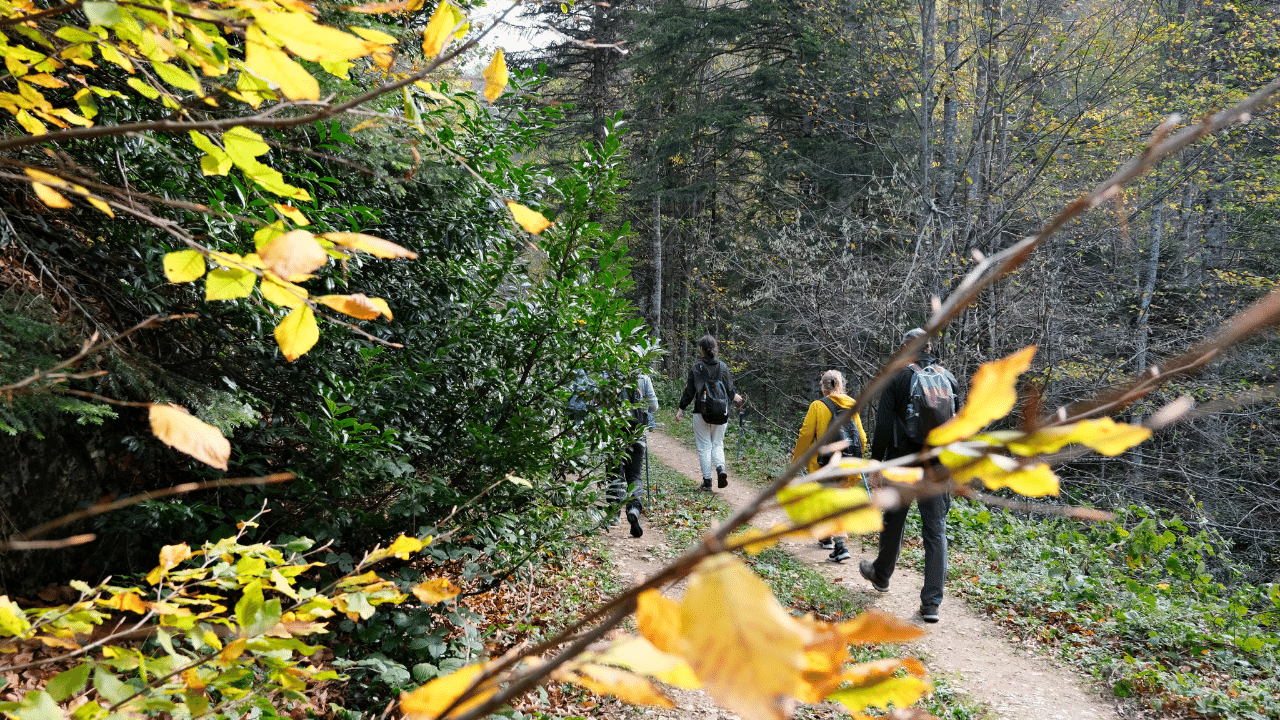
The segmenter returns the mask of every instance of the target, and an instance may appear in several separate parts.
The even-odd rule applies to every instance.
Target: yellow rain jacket
[[[810,404],[800,431],[791,457],[792,462],[809,449],[812,444],[825,432],[833,416],[823,401],[815,400]],[[828,396],[839,408],[846,409],[854,406],[855,402],[853,398],[841,393]],[[866,434],[859,415],[855,414],[854,421],[861,440],[864,455],[868,446]],[[808,462],[808,473],[816,472],[819,468],[817,454]]]

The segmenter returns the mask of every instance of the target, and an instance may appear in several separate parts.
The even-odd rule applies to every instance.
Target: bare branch
[[[213,488],[260,484],[272,484],[293,480],[296,476],[292,473],[285,472],[256,477],[231,478],[195,483],[187,483],[160,490],[145,492],[112,502],[95,505],[87,509],[68,514],[44,523],[18,535],[22,538],[38,537],[52,530],[86,518],[102,514],[145,501]],[[0,542],[0,552],[8,548],[14,539]]]

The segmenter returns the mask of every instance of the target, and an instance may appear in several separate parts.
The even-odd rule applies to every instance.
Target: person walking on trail
[[[824,398],[811,402],[798,435],[791,459],[792,463],[806,452],[826,431],[832,420],[844,410],[854,407],[855,400],[846,394],[845,378],[840,371],[832,369],[824,372],[820,380],[820,387]],[[861,458],[868,441],[859,415],[855,413],[842,429],[839,439],[848,443],[838,456]],[[822,539],[819,544],[823,549],[832,550],[827,561],[839,563],[852,557],[846,547],[846,537],[841,535]],[[820,454],[809,459],[806,472],[813,473],[836,457],[836,453]]]
[[[691,366],[675,418],[677,424],[681,422],[684,410],[692,402],[694,406],[693,428],[703,479],[702,490],[712,492],[712,473],[714,469],[719,489],[727,487],[728,481],[725,465],[724,441],[729,415],[729,402],[742,403],[742,397],[736,393],[729,367],[718,358],[718,342],[709,333],[699,340],[700,357]]]
[[[626,499],[625,514],[630,526],[631,536],[637,538],[643,536],[643,529],[640,524],[645,487],[643,473],[645,455],[647,447],[647,430],[654,426],[654,418],[659,406],[651,380],[647,375],[641,374],[635,386],[625,389],[623,397],[630,413],[630,432],[638,433],[636,440],[630,444],[616,466],[611,471],[607,498],[612,509],[610,518],[616,518],[617,509]]]
[[[880,397],[871,449],[872,459],[882,462],[920,452],[929,430],[954,416],[958,406],[959,389],[955,377],[935,362],[930,341],[918,354],[916,360],[898,373]],[[921,593],[920,618],[929,623],[938,622],[947,564],[946,516],[952,503],[948,492],[918,498],[925,555],[924,583]],[[910,507],[908,503],[884,512],[884,526],[879,538],[878,554],[874,561],[862,560],[859,565],[860,574],[879,592],[887,592],[900,553],[906,520]],[[925,334],[925,330],[915,328],[904,334],[903,345]],[[923,465],[927,476],[937,462],[930,462]]]

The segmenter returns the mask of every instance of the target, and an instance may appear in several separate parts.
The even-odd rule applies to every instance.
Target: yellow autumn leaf
[[[767,540],[757,541],[758,538],[763,537],[767,533],[755,527],[749,526],[734,535],[729,539],[733,544],[738,545],[751,556],[757,555],[778,543],[778,537],[773,537]]]
[[[1030,497],[1055,496],[1059,494],[1059,479],[1047,464],[1041,463],[1029,468],[1021,469],[1008,474],[1003,479],[1004,486],[1021,495]],[[994,489],[998,488],[984,478],[989,488]]]
[[[703,561],[691,576],[688,588],[680,604],[681,633],[679,654],[687,660],[707,692],[724,707],[748,720],[782,720],[790,716],[805,660],[803,649],[807,639],[805,629],[774,597],[767,584],[733,556],[719,555]]]
[[[7,595],[0,595],[0,637],[8,637],[20,634],[31,628],[31,624],[26,618],[25,613],[19,605],[11,600]]]
[[[302,226],[310,225],[311,221],[299,210],[293,206],[278,203],[274,203],[270,206],[277,211],[281,216],[287,218],[292,221],[295,225]]]
[[[881,472],[884,478],[892,482],[904,484],[914,484],[923,479],[924,475],[923,468],[898,466],[894,467],[884,468]]]
[[[319,84],[302,66],[276,47],[257,27],[250,25],[246,31],[245,66],[254,73],[276,84],[288,99],[295,100],[319,100]]]
[[[657,689],[646,678],[628,671],[596,664],[584,664],[554,675],[559,679],[571,682],[601,695],[611,695],[631,704],[652,706],[667,709],[675,708],[674,703]]]
[[[53,188],[40,182],[33,182],[32,186],[38,197],[44,204],[52,208],[59,209],[64,209],[72,207],[72,202]]]
[[[237,659],[244,653],[247,647],[248,638],[237,638],[226,645],[219,655],[219,661],[228,662]]]
[[[111,218],[115,217],[114,212],[106,202],[97,198],[91,197],[87,197],[87,201],[95,208],[106,215]]]
[[[1092,420],[1083,420],[1071,425],[1043,428],[1030,435],[1008,442],[1009,449],[1021,455],[1030,455],[1055,452],[1067,444],[1076,443],[1085,445],[1106,456],[1116,456],[1148,439],[1152,433],[1150,429],[1141,426],[1115,422],[1112,418],[1104,417]]]
[[[846,644],[862,645],[909,642],[922,636],[926,633],[918,626],[881,610],[872,608],[853,619],[836,624],[833,628]]]
[[[188,544],[184,544],[164,546],[159,555],[160,564],[149,573],[146,578],[149,584],[158,584],[165,574],[180,563],[193,555]]]
[[[455,17],[448,0],[441,0],[431,17],[423,34],[422,50],[428,59],[434,59],[444,48],[454,31]]]
[[[169,545],[162,547],[159,556],[160,567],[167,571],[193,556],[191,549],[185,542],[177,545]]]
[[[383,298],[368,298],[369,302],[385,317],[389,320],[393,320],[393,316],[388,304]]]
[[[400,258],[416,259],[418,255],[414,252],[384,239],[360,233],[344,232],[332,232],[321,234],[319,237],[329,240],[339,245],[371,254],[377,257],[389,259]]]
[[[486,82],[484,95],[490,103],[494,102],[503,92],[508,83],[509,75],[503,51],[499,48],[495,53],[490,63],[483,72],[483,76]]]
[[[333,309],[356,318],[365,320],[377,318],[381,313],[379,309],[373,305],[369,298],[361,294],[353,294],[351,295],[327,295],[318,297],[317,301]]]
[[[1019,376],[1028,369],[1037,347],[1033,344],[1003,359],[983,364],[974,375],[969,396],[963,408],[950,420],[930,432],[927,441],[930,445],[939,446],[967,438],[976,433],[992,421],[1005,416],[1013,409],[1017,399],[1016,385]]]
[[[277,325],[274,331],[274,335],[281,350],[286,359],[291,362],[300,357],[312,348],[319,338],[319,330],[313,311],[309,306],[303,305],[293,311]]]
[[[206,282],[206,301],[229,300],[246,297],[250,295],[256,283],[257,278],[256,274],[248,270],[237,268],[218,268],[209,272]]]
[[[470,688],[485,669],[484,662],[464,667],[446,676],[433,680],[411,692],[402,693],[400,697],[400,710],[406,717],[432,720],[438,717]],[[492,682],[480,686],[467,700],[458,704],[447,717],[454,717],[462,714],[483,702],[493,695],[497,688]]]
[[[516,202],[508,200],[506,203],[515,220],[528,232],[537,235],[552,225],[551,221],[547,220],[542,214]]]
[[[422,602],[428,604],[436,604],[454,598],[462,591],[447,578],[436,578],[416,585],[411,588],[411,592]]]
[[[252,11],[259,26],[296,56],[313,62],[357,59],[369,54],[378,45],[337,29],[316,23],[306,12],[267,12],[264,5],[252,5]]]
[[[207,686],[205,682],[200,677],[196,668],[189,668],[181,673],[181,677],[184,684],[188,689],[198,692],[204,690]]]
[[[679,656],[663,652],[656,647],[644,637],[632,637],[615,641],[608,650],[595,659],[601,663],[615,665],[649,676],[671,685],[686,689],[696,689],[701,687],[701,683],[687,662]]]
[[[15,116],[15,120],[29,133],[33,135],[40,135],[48,133],[45,125],[31,115],[26,109],[21,109]]]
[[[270,240],[257,252],[266,269],[292,282],[308,279],[311,273],[327,263],[328,256],[313,234],[304,230],[294,230]]]
[[[872,506],[867,492],[861,488],[827,488],[816,482],[803,482],[786,487],[779,491],[776,496],[779,503],[794,523],[803,524],[845,509],[861,506],[861,509],[818,523],[807,530],[809,536],[817,538],[842,533],[860,534],[879,531],[883,526],[882,514],[879,508]]]
[[[848,645],[832,625],[809,616],[805,616],[796,619],[809,630],[809,639],[804,648],[805,665],[795,692],[796,699],[804,703],[817,704],[843,683],[843,670],[850,657]]]
[[[153,434],[164,443],[213,467],[226,470],[230,452],[230,444],[218,428],[208,424],[193,416],[184,408],[171,404],[151,404],[149,408],[150,423]]]
[[[141,615],[146,614],[148,610],[146,605],[138,594],[131,592],[125,592],[115,595],[103,603],[108,608],[130,611]]]
[[[926,694],[933,690],[931,682],[909,675],[904,677],[891,677],[867,686],[839,690],[829,695],[828,699],[836,701],[844,705],[852,712],[858,713],[869,707],[887,708],[891,704],[899,708],[904,708],[913,704]]]
[[[53,89],[58,89],[68,87],[67,83],[51,75],[50,74],[33,74],[24,76],[23,81],[42,87]]]
[[[678,654],[680,646],[681,626],[680,605],[673,600],[662,595],[659,591],[650,589],[642,592],[637,598],[636,620],[638,629],[644,637],[662,652]]]
[[[203,256],[195,250],[184,250],[167,253],[164,257],[163,262],[164,271],[167,278],[171,283],[183,283],[193,281],[203,276],[206,268]]]
[[[1034,497],[1058,494],[1059,482],[1057,477],[1046,464],[1040,463],[1026,469],[1017,459],[997,454],[988,454],[975,459],[952,454],[943,454],[942,462],[951,467],[953,480],[961,484],[978,478],[990,489],[999,489],[1007,487],[1023,495]]]
[[[292,309],[300,308],[305,305],[309,294],[306,289],[298,285],[285,281],[275,274],[268,271],[264,276],[260,288],[263,298],[271,303]]]
[[[389,554],[403,560],[408,558],[410,554],[420,551],[423,547],[423,543],[415,537],[409,537],[401,534],[391,545],[388,549]]]

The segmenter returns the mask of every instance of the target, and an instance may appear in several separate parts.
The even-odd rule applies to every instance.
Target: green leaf
[[[252,271],[236,268],[219,268],[209,272],[206,282],[206,301],[221,300],[230,300],[246,297],[250,295],[255,285],[257,277]]]
[[[87,662],[58,674],[48,682],[46,689],[56,702],[62,702],[79,692],[84,686],[88,679],[92,664]]]
[[[91,25],[110,27],[122,22],[124,18],[120,11],[119,6],[114,2],[84,2],[81,8]]]
[[[20,708],[16,714],[22,720],[64,720],[63,714],[55,701],[47,691],[35,691],[26,694],[20,705]]]
[[[153,62],[152,67],[164,82],[177,88],[200,94],[201,88],[199,81],[188,72],[170,64],[162,62]]]
[[[75,43],[87,42],[90,43],[97,43],[100,39],[99,37],[82,29],[71,26],[63,26],[55,32],[55,36],[68,42]]]
[[[106,709],[102,707],[99,703],[92,701],[81,706],[74,711],[71,716],[73,720],[98,720],[106,715]]]
[[[134,77],[130,77],[126,82],[127,85],[148,99],[154,100],[160,96],[160,92],[155,89],[138,78]]]
[[[104,699],[113,704],[119,703],[134,694],[134,688],[120,680],[102,666],[98,666],[94,673],[94,687]]]

